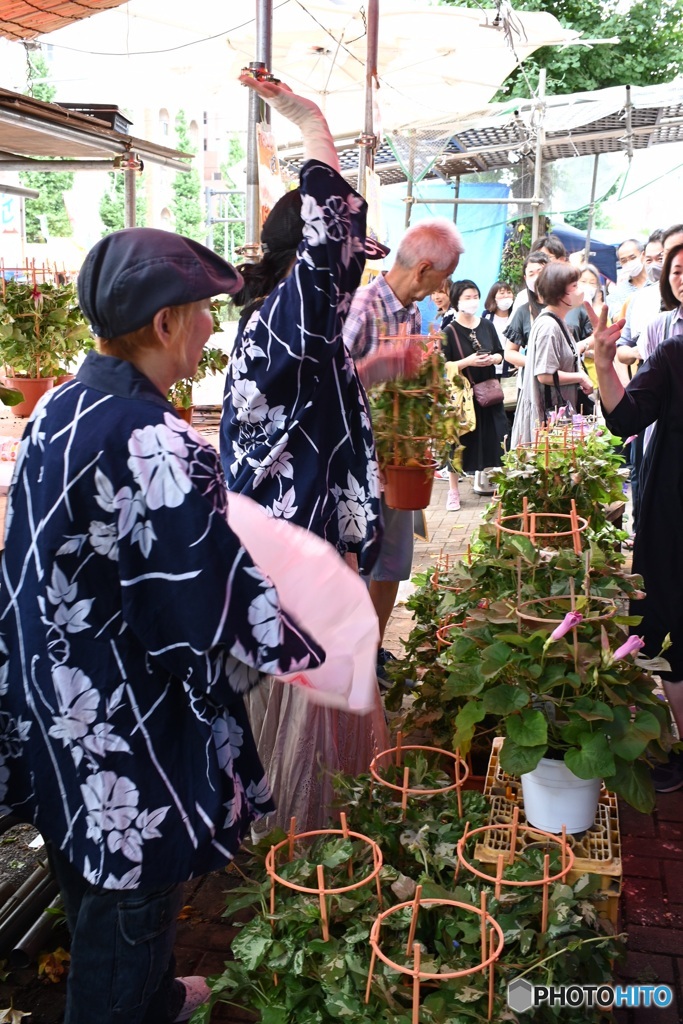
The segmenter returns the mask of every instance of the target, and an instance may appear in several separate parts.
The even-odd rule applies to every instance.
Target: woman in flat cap
[[[186,1020],[210,994],[203,977],[175,979],[172,952],[184,881],[223,867],[232,858],[253,821],[274,808],[242,698],[265,677],[319,666],[325,654],[281,605],[277,592],[227,524],[227,491],[217,451],[176,415],[165,397],[173,382],[193,375],[212,329],[211,296],[239,291],[243,281],[234,268],[199,243],[169,232],[143,228],[120,231],[101,239],[87,255],[78,279],[79,301],[98,339],[98,350],[89,353],[74,381],[50,392],[29,421],[20,447],[8,504],[0,583],[0,812],[32,823],[45,837],[73,936],[65,1024],[163,1024]]]

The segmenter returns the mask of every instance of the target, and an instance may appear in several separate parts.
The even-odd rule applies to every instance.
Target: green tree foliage
[[[69,172],[41,172],[27,171],[20,174],[21,183],[40,192],[39,199],[25,201],[26,222],[26,235],[29,242],[46,242],[46,236],[64,237],[72,235],[72,229],[62,195],[73,188],[74,174]],[[56,92],[55,88],[49,82],[49,65],[39,50],[30,50],[28,54],[29,73],[26,94],[46,102],[51,102]]]
[[[175,231],[198,241],[203,241],[206,233],[204,212],[201,200],[201,184],[198,171],[194,167],[188,172],[177,172],[172,185],[174,196],[171,206],[175,222]],[[186,153],[195,153],[196,149],[191,144],[185,112],[181,110],[176,119],[176,148]]]
[[[548,94],[557,95],[625,85],[643,86],[672,81],[683,69],[683,12],[680,0],[639,0],[628,5],[621,0],[516,0],[515,10],[548,12],[554,15],[564,27],[578,32],[586,39],[619,38],[620,43],[594,46],[590,49],[580,46],[541,48],[524,61],[523,72],[518,69],[505,82],[496,99],[530,96],[529,84],[536,88],[540,67],[547,71],[546,88]],[[496,7],[492,0],[443,0],[447,5],[471,7]]]
[[[125,224],[124,207],[124,172],[112,172],[108,174],[108,187],[100,200],[99,213],[105,229],[103,235],[124,228]],[[144,193],[144,175],[138,175],[136,179],[136,226],[146,226],[146,207]]]

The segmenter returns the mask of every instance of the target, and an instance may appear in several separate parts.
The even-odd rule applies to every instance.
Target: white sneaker
[[[459,493],[454,490],[449,490],[446,503],[446,511],[459,511],[461,507]]]
[[[175,979],[185,987],[185,999],[182,1008],[174,1020],[173,1024],[188,1021],[197,1008],[208,1001],[211,994],[211,990],[207,984],[205,978],[201,976],[189,976]]]

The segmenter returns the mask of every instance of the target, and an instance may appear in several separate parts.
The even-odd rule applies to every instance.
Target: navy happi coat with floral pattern
[[[377,557],[381,534],[379,474],[366,395],[342,339],[343,322],[363,272],[366,203],[337,172],[324,164],[308,160],[301,173],[303,237],[293,269],[250,318],[234,347],[226,383],[221,428],[221,456],[229,489],[245,493],[265,507],[270,516],[286,518],[330,541],[341,553],[356,552],[361,569],[369,571]]]
[[[8,504],[0,592],[0,810],[35,824],[91,883],[111,889],[160,888],[221,867],[234,854],[251,821],[273,807],[255,747],[241,697],[267,673],[281,673],[321,663],[323,652],[283,611],[272,583],[257,569],[226,522],[226,484],[215,449],[182,421],[155,387],[128,362],[90,352],[75,380],[51,392],[32,417],[20,447]]]

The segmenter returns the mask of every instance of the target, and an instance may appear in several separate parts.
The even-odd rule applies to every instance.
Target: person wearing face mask
[[[535,321],[529,337],[526,362],[526,371],[516,410],[511,440],[511,448],[531,442],[551,411],[570,404],[575,409],[578,405],[579,391],[588,396],[594,391],[593,384],[581,364],[578,347],[566,321],[569,313],[583,305],[584,295],[579,286],[579,270],[569,264],[557,262],[544,267],[537,280],[537,287],[545,299],[545,306]]]
[[[504,349],[506,341],[504,331],[510,321],[512,307],[514,300],[514,295],[511,285],[505,281],[499,280],[492,285],[484,303],[485,311],[482,318],[490,321],[497,331],[501,344]],[[504,362],[496,367],[496,372],[500,375],[507,375],[510,369],[509,365]]]
[[[529,255],[524,265],[524,273],[528,299],[512,316],[509,324],[504,331],[506,342],[504,352],[506,361],[520,370],[518,377],[518,390],[522,389],[527,346],[533,324],[544,308],[544,300],[538,285],[539,278],[544,268],[551,262],[546,254],[538,251]],[[585,347],[585,341],[593,331],[587,312],[582,306],[570,310],[565,319],[568,326],[580,351]],[[557,260],[559,266],[568,266],[570,264]]]
[[[580,268],[579,289],[583,294],[584,302],[588,302],[598,317],[604,305],[604,293],[599,270],[593,264],[581,264]],[[592,347],[592,336],[586,340],[586,346],[583,352],[583,359],[585,368],[597,390],[597,374],[595,370]]]
[[[613,320],[619,318],[624,306],[637,290],[644,287],[647,281],[647,276],[644,258],[644,246],[638,239],[627,239],[617,248],[617,256],[620,266],[618,273],[616,286],[609,291],[607,301],[609,317]]]
[[[617,362],[630,367],[639,361],[637,347],[638,339],[649,323],[653,321],[661,311],[661,297],[659,285],[665,254],[662,231],[656,231],[650,237],[645,247],[643,260],[647,278],[645,286],[633,294],[627,303],[624,314],[626,322],[617,346]]]
[[[478,315],[481,303],[481,296],[477,285],[471,279],[454,282],[451,291],[451,304],[457,311],[454,319],[445,332],[443,349],[448,371],[461,374],[473,384],[495,377],[496,369],[503,361],[503,349],[497,333],[490,321]],[[475,472],[473,491],[478,494],[490,494],[494,491],[486,471],[501,464],[504,438],[507,432],[507,421],[503,403],[486,407],[479,406],[475,400],[476,429],[463,437],[462,469],[466,472]],[[447,511],[457,511],[460,507],[458,477],[451,464],[449,476],[449,492],[446,505]]]

